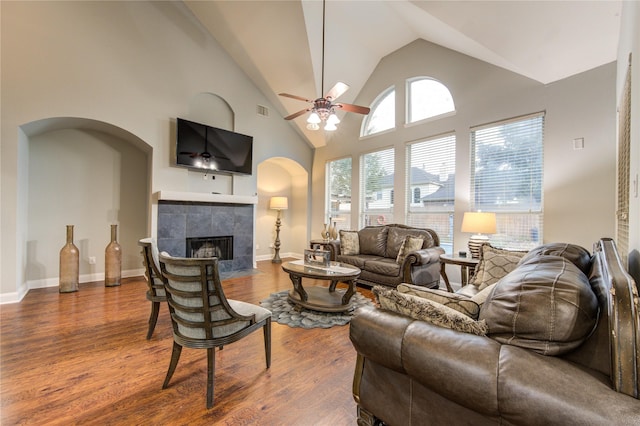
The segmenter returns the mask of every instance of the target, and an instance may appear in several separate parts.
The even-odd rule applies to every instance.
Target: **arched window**
[[[407,80],[407,123],[412,123],[456,111],[452,96],[447,87],[438,81],[427,77],[418,77]]]
[[[360,136],[366,136],[381,132],[395,127],[395,87],[392,86],[380,94],[373,102],[370,113],[364,118]]]

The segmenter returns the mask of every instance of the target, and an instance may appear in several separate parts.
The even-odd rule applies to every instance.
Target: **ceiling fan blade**
[[[299,111],[284,118],[286,120],[291,120],[298,117],[311,110],[313,108],[308,108]]]
[[[187,155],[193,158],[199,156],[199,153],[191,152],[180,152],[179,155]]]
[[[350,104],[344,103],[339,103],[337,104],[333,104],[334,107],[340,108],[344,110],[349,112],[353,112],[366,115],[370,113],[370,108],[357,105]]]
[[[350,87],[346,84],[341,82],[337,82],[329,91],[325,96],[326,99],[329,99],[333,101],[346,92],[349,88]]]
[[[311,103],[313,103],[313,101],[302,97],[285,93],[279,93],[280,96],[287,97],[294,99],[303,101]]]

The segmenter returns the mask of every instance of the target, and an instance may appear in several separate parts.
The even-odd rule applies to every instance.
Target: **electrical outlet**
[[[255,249],[257,250],[261,249],[260,248],[259,244],[256,244]]]
[[[89,264],[91,265],[95,265],[96,263],[96,257],[94,256],[92,256],[88,258]]]
[[[269,246],[269,248],[274,248],[274,244],[272,243],[270,243]]]

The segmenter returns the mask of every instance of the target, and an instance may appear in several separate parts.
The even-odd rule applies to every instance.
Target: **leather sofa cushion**
[[[366,254],[386,257],[386,249],[388,230],[387,226],[382,226],[378,227],[366,227],[358,231],[360,250],[360,254]],[[395,261],[395,256],[393,258]]]
[[[530,251],[520,260],[520,264],[524,263],[537,256],[544,255],[549,255],[560,256],[570,261],[580,269],[585,275],[589,275],[591,266],[591,256],[588,250],[578,245],[565,243],[549,243],[535,248]]]
[[[479,318],[485,320],[489,329],[489,336],[499,342],[530,349],[544,355],[559,355],[575,349],[587,338],[594,328],[598,317],[598,302],[587,278],[573,263],[560,256],[539,255],[522,264],[498,282],[490,295],[482,306]]]
[[[400,275],[400,265],[394,261],[396,259],[381,258],[379,259],[373,259],[365,261],[364,269],[371,272],[386,276],[397,277]]]
[[[409,229],[390,226],[388,228],[388,234],[386,242],[386,257],[397,258],[400,248],[408,235],[421,238],[424,240],[422,248],[428,248],[434,246],[433,238],[429,232],[421,229]]]

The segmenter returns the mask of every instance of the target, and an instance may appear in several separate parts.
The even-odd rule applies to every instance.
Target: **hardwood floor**
[[[0,306],[0,421],[2,425],[29,424],[171,425],[175,424],[272,425],[356,425],[356,405],[350,393],[356,355],[348,337],[348,326],[308,330],[272,323],[272,364],[270,370],[265,368],[262,332],[257,332],[216,352],[214,408],[206,410],[206,351],[185,348],[169,387],[165,391],[161,388],[171,356],[172,336],[167,307],[163,304],[152,340],[145,340],[151,304],[145,298],[146,284],[142,277],[123,280],[121,287],[105,288],[102,282],[82,284],[78,293],[59,294],[57,288],[31,290],[21,303]],[[258,274],[224,280],[227,297],[257,304],[271,293],[291,289],[291,282],[279,265],[258,261]],[[369,290],[358,288],[361,293],[371,298]]]

